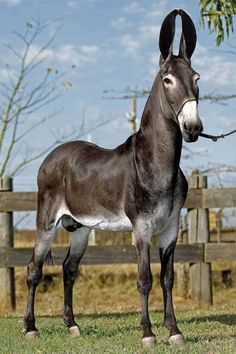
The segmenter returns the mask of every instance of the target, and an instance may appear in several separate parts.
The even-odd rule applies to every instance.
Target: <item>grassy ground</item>
[[[63,289],[61,275],[61,269],[57,267],[45,267],[44,274],[53,276],[48,280],[44,279],[39,287],[36,298],[36,307],[37,325],[40,332],[40,338],[33,342],[28,342],[24,339],[22,317],[24,313],[26,298],[25,269],[16,270],[17,310],[16,314],[0,314],[0,354],[25,354],[96,353],[144,353],[141,343],[140,316],[140,300],[136,285],[136,265],[130,265],[112,266],[84,266],[81,270],[81,275],[75,286],[74,306],[81,329],[82,334],[80,338],[70,338],[61,319],[63,300]],[[169,334],[163,325],[163,312],[162,295],[157,274],[159,274],[159,265],[153,265],[154,283],[150,298],[151,318],[158,343],[156,348],[149,353],[191,353],[211,354],[236,353],[236,287],[227,289],[223,288],[218,279],[214,280],[214,306],[210,308],[201,308],[192,302],[188,294],[185,298],[179,297],[175,286],[174,299],[178,323],[188,342],[184,348],[171,348],[167,343]]]
[[[70,338],[59,316],[39,317],[37,322],[40,333],[40,337],[33,342],[25,341],[22,330],[22,318],[16,317],[0,318],[0,350],[1,354],[7,354],[11,353],[18,354],[25,353],[34,354],[48,353],[52,354],[71,353],[144,353],[141,344],[141,333],[139,327],[140,316],[138,312],[129,312],[125,313],[99,313],[95,315],[80,315],[79,318],[82,334],[80,338]],[[180,304],[181,308],[177,312],[177,316],[180,327],[186,337],[187,343],[185,347],[181,348],[172,348],[167,344],[168,336],[168,332],[162,325],[162,320],[163,316],[162,311],[151,312],[151,317],[153,324],[153,328],[157,336],[157,347],[149,353],[213,353],[211,354],[235,353],[236,349],[236,338],[235,334],[236,322],[236,306],[225,307],[221,306],[214,307],[210,309],[204,308],[182,307]]]
[[[41,283],[38,289],[36,299],[36,309],[37,325],[41,335],[35,342],[28,342],[24,339],[22,319],[25,310],[26,298],[26,268],[16,268],[16,287],[17,309],[16,314],[0,314],[0,354],[25,354],[98,353],[144,353],[141,343],[140,316],[140,300],[136,285],[137,265],[107,265],[105,266],[81,266],[81,276],[75,285],[74,298],[75,312],[79,314],[79,322],[82,334],[80,338],[70,338],[61,319],[61,315],[63,303],[63,291],[61,267],[45,267],[44,272],[47,276]],[[236,264],[213,264],[214,275],[213,280],[214,306],[210,308],[200,308],[192,302],[188,293],[182,298],[178,292],[178,284],[176,284],[174,292],[174,300],[178,322],[181,329],[186,337],[187,343],[184,348],[172,348],[167,344],[168,338],[168,332],[163,326],[163,305],[159,279],[160,265],[152,265],[154,281],[150,299],[151,316],[154,331],[157,335],[157,347],[149,353],[164,353],[211,354],[236,353],[236,289],[235,284]],[[233,281],[233,287],[227,289],[223,287],[220,272],[224,269],[232,269]]]

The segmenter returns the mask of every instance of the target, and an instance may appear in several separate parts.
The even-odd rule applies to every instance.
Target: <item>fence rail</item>
[[[97,265],[106,264],[123,264],[136,263],[136,254],[134,246],[88,246],[85,254],[81,261],[81,264]],[[0,267],[15,267],[24,266],[28,264],[34,248],[0,248]],[[193,245],[177,245],[175,255],[175,262],[187,262],[194,263],[204,261],[204,244],[195,244]],[[66,256],[69,247],[54,247],[50,250],[52,251],[53,263],[55,265],[61,265]],[[150,254],[151,258],[151,262],[156,263],[160,262],[159,253],[156,246],[152,246]],[[220,254],[219,249],[217,254]]]
[[[184,207],[189,209],[194,208],[201,208],[206,209],[215,208],[236,207],[236,188],[195,188],[197,189],[191,188],[189,190],[187,198]],[[0,196],[0,212],[37,211],[37,192],[21,192],[5,191],[1,191]]]
[[[175,257],[175,262],[190,263],[191,290],[192,298],[202,303],[212,304],[211,262],[236,261],[236,243],[210,243],[209,218],[208,209],[213,208],[236,207],[236,188],[207,188],[207,181],[205,177],[197,175],[192,175],[189,181],[190,188],[188,194],[184,207],[188,209],[188,244],[178,244],[176,248]],[[14,268],[27,265],[34,249],[30,248],[14,248],[14,238],[12,220],[13,212],[24,211],[35,211],[37,208],[37,192],[12,192],[12,180],[5,178],[0,179],[0,309],[14,309],[15,305]],[[89,246],[82,260],[81,264],[105,264],[136,263],[136,254],[133,246]],[[51,249],[55,265],[61,265],[66,255],[67,247],[55,247]],[[156,263],[160,261],[156,247],[151,246],[151,262]]]

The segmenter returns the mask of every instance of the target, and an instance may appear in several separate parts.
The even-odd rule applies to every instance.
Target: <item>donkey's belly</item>
[[[132,230],[132,226],[130,221],[127,216],[123,213],[122,213],[118,215],[111,215],[106,217],[102,216],[81,216],[75,217],[76,220],[83,225],[89,227],[96,229],[111,231],[128,231]]]
[[[131,231],[132,227],[131,223],[129,219],[123,211],[122,211],[118,214],[114,214],[110,213],[107,216],[105,212],[104,211],[104,215],[73,215],[70,211],[68,207],[64,205],[58,210],[57,217],[56,216],[57,222],[58,222],[63,215],[69,215],[75,220],[82,225],[90,228],[111,231]]]

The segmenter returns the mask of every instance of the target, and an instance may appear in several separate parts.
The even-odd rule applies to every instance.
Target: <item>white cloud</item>
[[[160,26],[152,25],[142,24],[137,28],[137,32],[135,35],[127,34],[120,37],[118,42],[124,51],[125,54],[133,57],[137,57],[139,50],[143,48],[151,41],[155,44],[156,44],[158,37]]]
[[[159,0],[158,3],[154,2],[150,7],[146,13],[145,16],[148,21],[160,21],[162,22],[164,18],[167,14],[169,12],[168,9],[168,2],[165,0]]]
[[[121,31],[129,28],[133,25],[124,17],[120,17],[116,19],[111,21],[111,26],[115,29],[119,31]]]
[[[1,69],[0,72],[0,80],[4,82],[9,81],[10,77],[12,79],[16,77],[17,76],[17,72],[13,69],[7,68],[8,67]]]
[[[68,63],[72,65],[76,65],[78,67],[82,66],[86,64],[90,64],[95,63],[97,59],[98,47],[96,46],[91,46],[85,45],[78,47],[72,44],[67,44],[62,46],[56,51],[54,53],[53,59],[58,62],[61,63]]]
[[[159,10],[155,9],[156,10],[149,11],[147,14],[147,16],[150,20],[150,18],[153,19],[163,19],[164,15],[164,11],[163,10]]]
[[[0,3],[5,4],[9,6],[14,6],[19,4],[23,1],[21,0],[0,0]]]
[[[222,126],[229,129],[233,128],[235,125],[235,117],[231,116],[231,118],[228,114],[227,116],[223,115],[218,115],[217,120],[220,122],[221,126]]]
[[[149,61],[151,65],[150,64],[150,68],[149,70],[150,76],[151,78],[155,77],[155,76],[157,73],[159,69],[159,56],[157,52],[150,54]]]
[[[128,34],[123,36],[120,39],[120,44],[126,54],[130,55],[133,57],[135,57],[137,54],[137,52],[140,47],[140,42],[132,36]]]
[[[225,85],[225,86],[230,85],[236,85],[236,79],[235,62],[228,60],[225,56],[215,55],[209,50],[207,48],[198,45],[195,52],[193,56],[193,67],[197,69],[201,76],[201,82],[210,84]]]
[[[139,13],[143,11],[143,9],[138,3],[134,1],[135,2],[131,2],[129,5],[125,5],[122,9],[125,13],[131,14],[135,14]]]
[[[79,7],[79,6],[84,4],[85,3],[92,3],[90,4],[96,3],[101,1],[103,0],[70,0],[69,2],[68,0],[68,4],[67,2],[68,7],[74,9]]]
[[[94,45],[95,46],[82,45],[84,46],[80,46],[81,53],[83,53],[85,55],[93,55],[93,56],[97,54],[98,50],[98,47]]]
[[[99,49],[97,46],[87,46],[89,45],[76,46],[72,44],[66,44],[61,46],[54,50],[50,49],[47,49],[40,54],[37,60],[44,60],[46,59],[54,63],[74,65],[80,67],[86,64],[90,64],[96,62]],[[40,48],[37,46],[31,46],[27,60],[28,62],[34,58],[37,53],[39,53]]]
[[[30,50],[29,48],[28,54],[26,60],[28,64],[31,60],[32,60],[37,57],[37,61],[45,60],[46,59],[50,59],[52,58],[54,53],[52,49],[46,49],[42,52],[40,54],[40,47],[36,45],[31,45]],[[23,56],[23,53],[22,54]]]
[[[139,31],[140,35],[139,34],[140,40],[145,41],[145,42],[153,39],[154,38],[158,38],[158,36],[160,29],[160,25],[142,25],[139,27]]]
[[[142,13],[142,16],[136,18],[135,33],[133,31],[122,36],[117,40],[118,45],[120,45],[122,49],[126,56],[129,55],[138,58],[138,54],[140,54],[142,49],[142,57],[146,56],[148,61],[148,57],[150,50],[148,54],[145,50],[151,42],[152,42],[156,49],[157,46],[158,38],[161,24],[163,17],[163,12],[166,5],[166,0],[160,0],[160,5],[158,1],[158,6],[154,4],[147,5],[141,7],[139,3],[135,1],[133,1],[124,6],[122,9],[127,15],[137,14]],[[119,18],[112,24],[122,28],[123,17]]]

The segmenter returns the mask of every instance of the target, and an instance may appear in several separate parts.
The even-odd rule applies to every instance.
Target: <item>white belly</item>
[[[102,216],[94,216],[96,217],[87,216],[75,218],[78,222],[85,226],[87,226],[96,229],[111,231],[130,231],[132,230],[132,226],[130,221],[125,214],[121,214],[119,215],[113,215],[109,217],[106,218]]]
[[[111,231],[131,231],[132,229],[132,225],[129,219],[123,211],[121,211],[118,215],[114,214],[110,214],[109,216],[99,215],[90,216],[92,215],[85,216],[87,215],[80,216],[72,215],[67,206],[63,205],[58,211],[56,219],[56,223],[58,222],[63,215],[69,215],[75,220],[82,225],[90,228]]]

